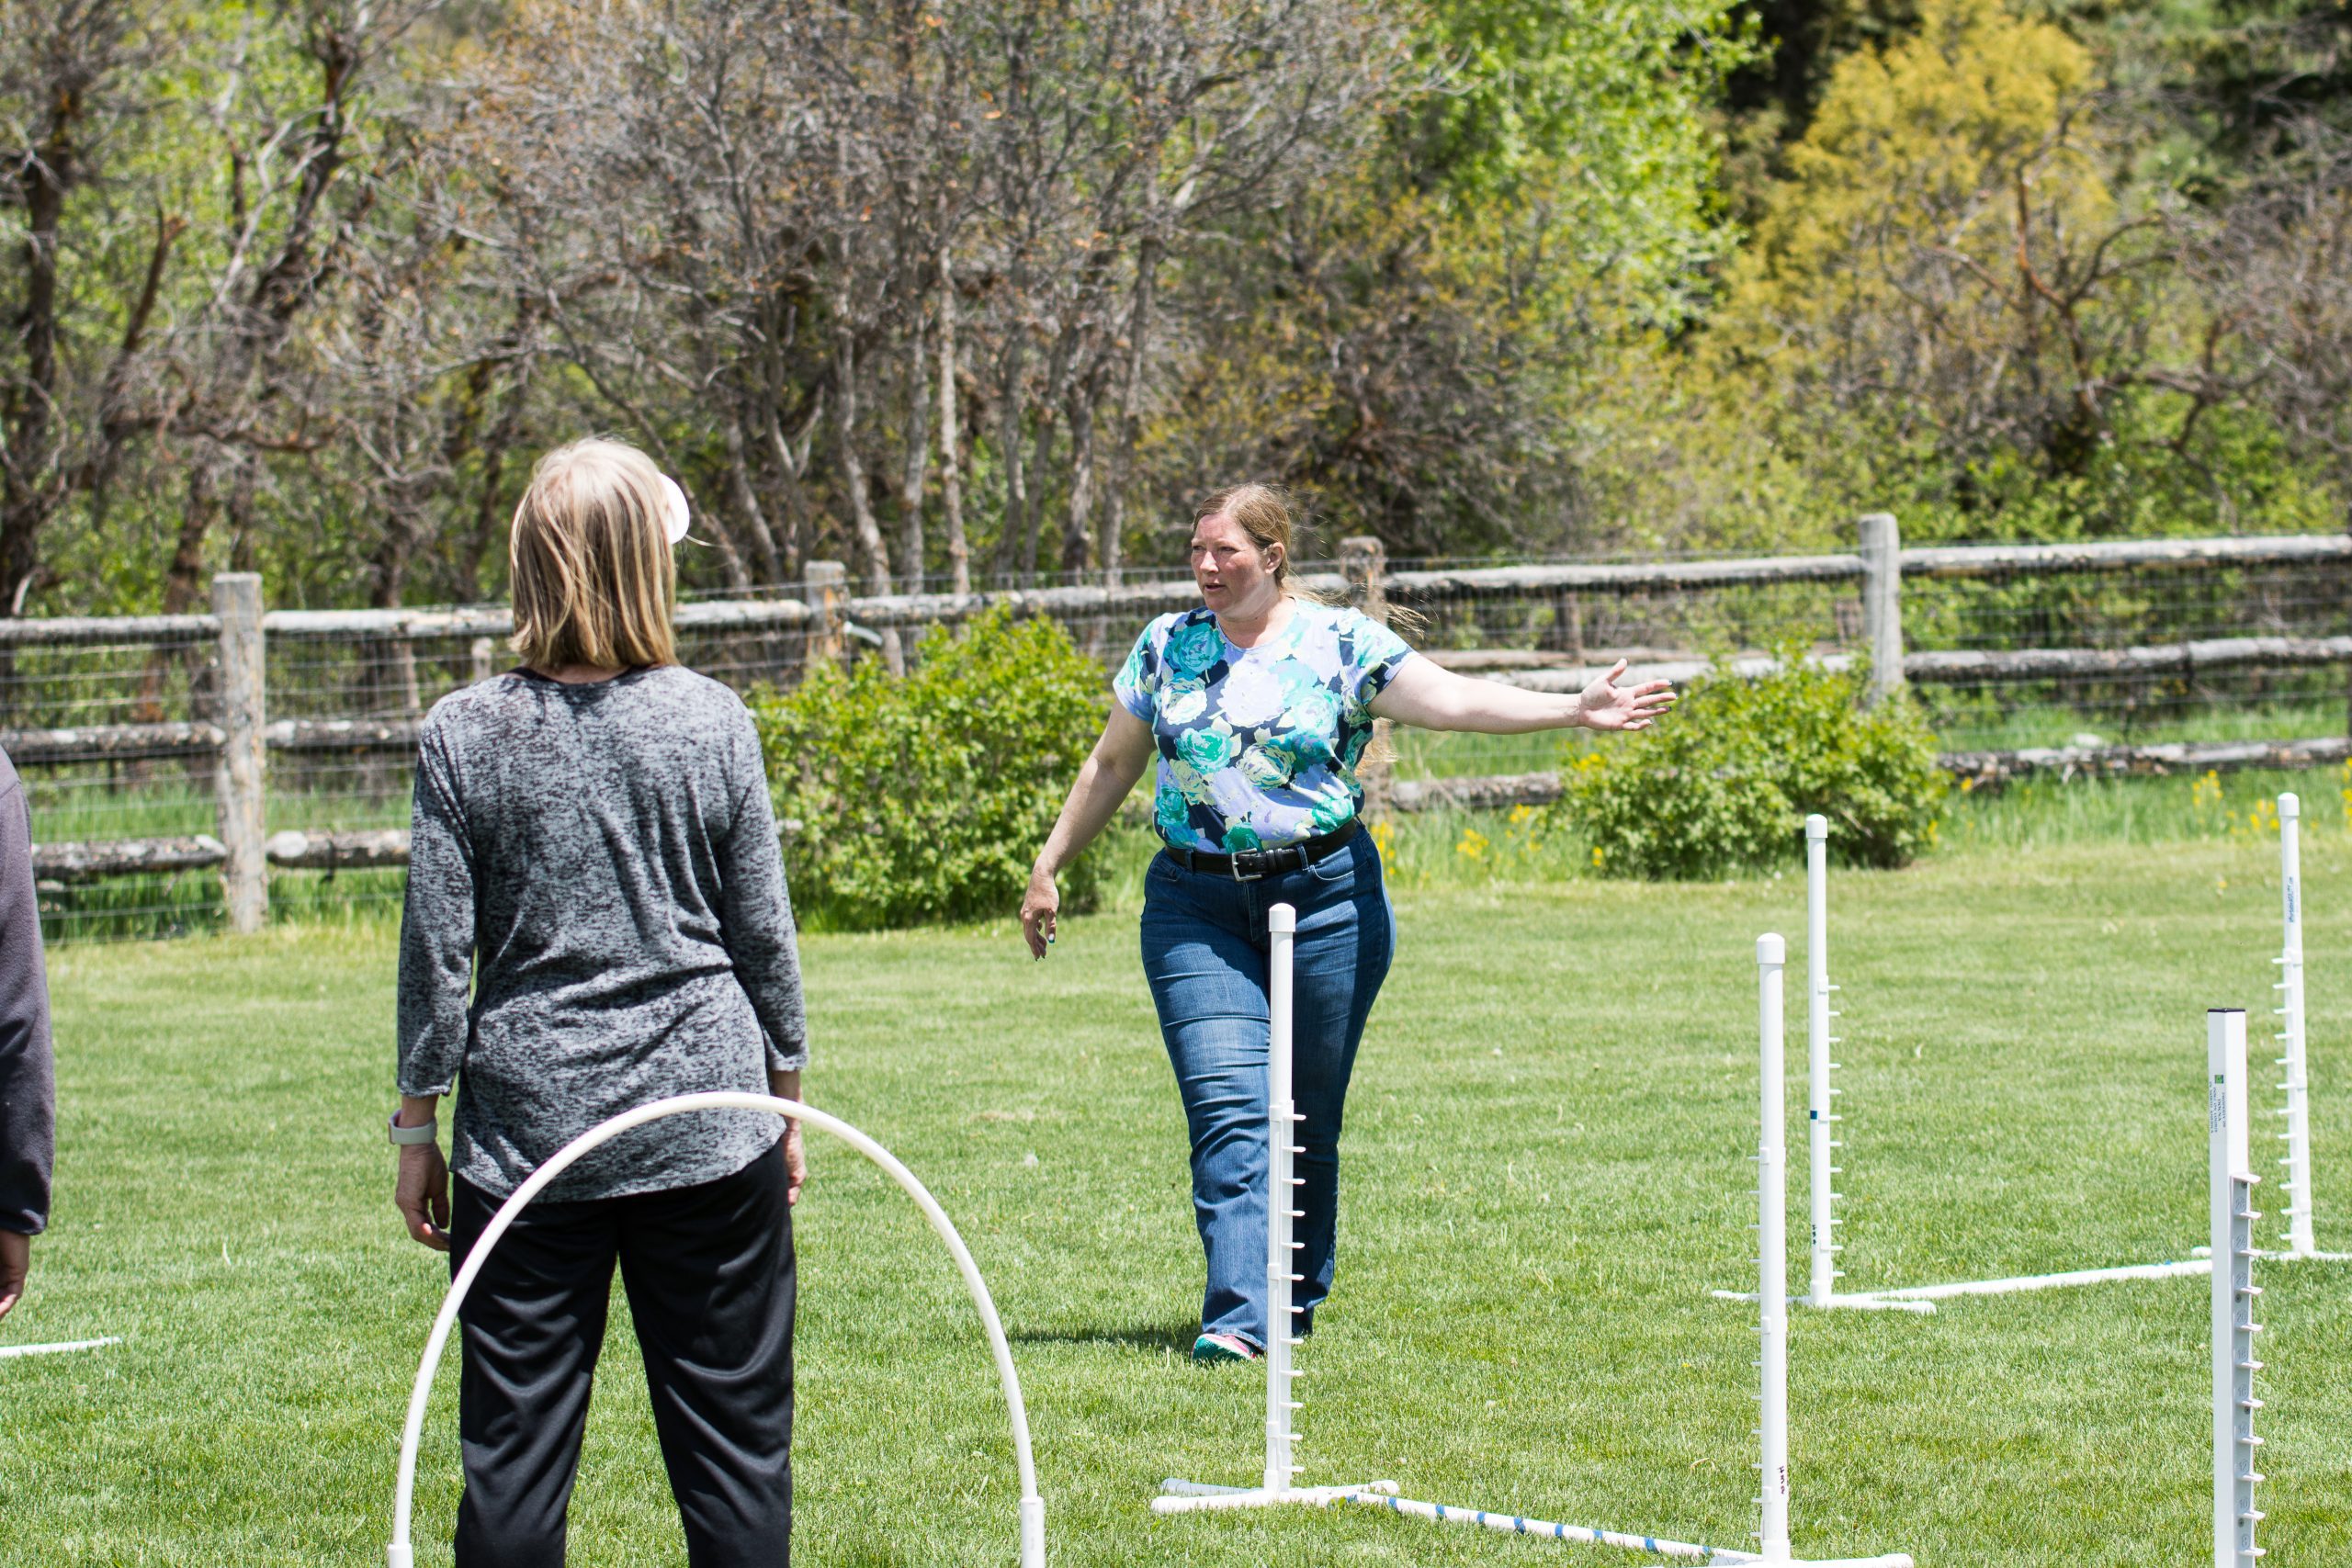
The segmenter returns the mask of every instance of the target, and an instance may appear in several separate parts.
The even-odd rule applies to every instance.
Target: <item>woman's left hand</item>
[[[436,1143],[403,1145],[398,1151],[395,1204],[411,1236],[421,1245],[445,1252],[450,1250],[451,1206],[447,1166]]]
[[[808,1179],[808,1169],[801,1122],[788,1120],[783,1142],[783,1149],[787,1176],[787,1206],[796,1205]]]
[[[1577,722],[1589,729],[1606,731],[1634,731],[1646,728],[1677,700],[1669,681],[1655,681],[1623,689],[1614,682],[1627,671],[1628,661],[1620,658],[1609,671],[1593,682],[1579,695]]]

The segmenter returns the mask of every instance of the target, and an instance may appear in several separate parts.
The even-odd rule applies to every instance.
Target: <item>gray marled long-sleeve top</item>
[[[451,1165],[458,1177],[502,1197],[576,1134],[617,1112],[662,1097],[718,1089],[766,1092],[766,1070],[805,1064],[805,1025],[794,931],[777,837],[753,722],[739,697],[721,684],[679,667],[653,667],[595,684],[564,684],[523,671],[503,675],[443,698],[421,731],[398,990],[398,1088],[409,1095],[458,1093]],[[731,1175],[775,1143],[782,1123],[756,1112],[708,1112],[651,1123],[603,1146],[559,1179],[548,1196],[569,1201],[681,1187]]]
[[[35,1235],[48,1224],[54,1146],[55,1096],[50,1020],[37,893],[31,854],[29,809],[21,781],[5,754],[0,754],[0,1230]]]

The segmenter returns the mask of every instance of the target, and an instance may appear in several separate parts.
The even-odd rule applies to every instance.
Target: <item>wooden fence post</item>
[[[1860,518],[1860,552],[1863,564],[1862,602],[1865,638],[1871,662],[1871,696],[1873,702],[1904,689],[1904,646],[1901,604],[1900,534],[1894,515],[1876,513]]]
[[[1340,565],[1351,603],[1369,618],[1385,626],[1389,619],[1385,591],[1385,546],[1375,536],[1359,536],[1343,538],[1340,543]],[[1390,777],[1393,754],[1387,720],[1375,719],[1373,737],[1359,763],[1356,775],[1363,792],[1364,815],[1374,821],[1386,819],[1392,808]]]
[[[811,665],[821,661],[841,662],[844,649],[842,602],[846,595],[847,570],[843,562],[811,560],[804,567],[804,601],[814,614],[807,630],[805,663]]]
[[[266,919],[265,690],[266,653],[263,626],[262,579],[256,572],[227,572],[212,578],[213,606],[219,620],[219,718],[224,737],[216,770],[218,836],[226,852],[222,874],[225,905],[231,929],[238,933],[258,932]]]
[[[492,678],[496,672],[496,642],[493,638],[483,637],[471,639],[469,649],[469,683],[478,684]]]

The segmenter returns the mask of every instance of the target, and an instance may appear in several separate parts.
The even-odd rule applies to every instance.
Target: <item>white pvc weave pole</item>
[[[1808,1047],[1810,1252],[1809,1303],[1816,1308],[1831,1304],[1837,1278],[1834,1204],[1835,1149],[1833,1100],[1831,1047],[1832,991],[1828,966],[1826,844],[1828,826],[1826,817],[1813,814],[1805,819],[1807,874]]]
[[[569,1143],[522,1183],[492,1218],[457,1273],[433,1326],[410,1400],[399,1459],[393,1539],[387,1551],[388,1568],[413,1568],[411,1528],[415,1468],[433,1379],[462,1303],[492,1252],[523,1209],[576,1160],[622,1133],[666,1117],[715,1109],[761,1111],[798,1122],[837,1137],[880,1168],[913,1200],[951,1253],[981,1319],[992,1353],[1011,1422],[1020,1495],[1018,1517],[1021,1568],[1045,1568],[1044,1504],[1037,1491],[1025,1406],[1007,1338],[987,1287],[960,1235],[930,1191],[888,1149],[862,1132],[830,1114],[785,1099],[746,1092],[720,1091],[684,1095],[654,1101],[607,1120]]]
[[[1285,903],[1269,908],[1268,1182],[1267,1194],[1266,1441],[1264,1470],[1260,1486],[1241,1488],[1170,1478],[1150,1505],[1154,1514],[1171,1515],[1296,1505],[1325,1506],[1343,1496],[1392,1495],[1396,1483],[1385,1480],[1356,1485],[1302,1488],[1295,1485],[1294,1414],[1303,1406],[1296,1397],[1293,1350],[1304,1341],[1296,1331],[1295,1286],[1304,1281],[1296,1262],[1304,1245],[1295,1238],[1302,1179],[1296,1174],[1300,1117],[1295,1103],[1295,909]]]
[[[2278,1041],[2284,1051],[2278,1062],[2283,1071],[2285,1132],[2278,1136],[2289,1145],[2287,1155],[2278,1163],[2287,1168],[2287,1231],[2283,1238],[2290,1254],[2301,1256],[2316,1252],[2309,1119],[2301,896],[2300,874],[2300,800],[2294,793],[2282,793],[2277,800],[2280,838],[2283,942],[2277,988],[2280,995]]]
[[[1301,1340],[1295,1330],[1293,1286],[1302,1279],[1296,1269],[1295,1221],[1304,1215],[1297,1206],[1300,1180],[1295,1174],[1297,1126],[1294,1090],[1293,978],[1295,912],[1292,905],[1276,904],[1270,908],[1268,1168],[1266,1457],[1262,1487],[1272,1494],[1290,1490],[1298,1467],[1293,1461],[1292,1414],[1299,1405],[1294,1398],[1292,1350]]]
[[[1794,1568],[1790,1543],[1786,1341],[1784,1012],[1785,942],[1769,933],[1758,939],[1759,1064],[1758,1210],[1758,1303],[1761,1308],[1760,1421],[1762,1485],[1759,1554],[1636,1533],[1568,1525],[1535,1517],[1419,1501],[1396,1495],[1393,1488],[1329,1488],[1299,1495],[1385,1509],[1408,1517],[1564,1542],[1608,1545],[1714,1564],[1762,1564],[1769,1568]],[[1804,1560],[1807,1568],[1914,1568],[1914,1559],[1904,1552],[1868,1557]],[[1238,1495],[1228,1506],[1249,1506]]]
[[[2213,1562],[2216,1568],[2253,1568],[2262,1555],[2254,1537],[2261,1514],[2255,1506],[2255,1485],[2262,1479],[2253,1466],[2260,1439],[2252,1433],[2253,1413],[2261,1407],[2252,1390],[2253,1374],[2261,1368],[2253,1353],[2254,1305],[2261,1292],[2253,1283],[2252,1191],[2256,1180],[2250,1168],[2245,1012],[2216,1009],[2208,1013],[2210,1181],[2212,1270],[2210,1340],[2212,1360],[2213,1423]]]
[[[1785,944],[1781,936],[1768,934],[1758,938],[1760,1060],[1760,1125],[1758,1161],[1759,1224],[1760,1439],[1761,1554],[1767,1562],[1786,1562],[1790,1555],[1789,1508],[1790,1484],[1787,1454],[1784,1040],[1783,1033]]]

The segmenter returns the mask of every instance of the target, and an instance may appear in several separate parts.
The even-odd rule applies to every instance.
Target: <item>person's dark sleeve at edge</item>
[[[32,861],[29,806],[13,767],[0,756],[0,1232],[11,1233],[12,1247],[0,1247],[0,1312],[6,1312],[24,1288],[21,1271],[28,1248],[19,1238],[40,1234],[48,1224],[54,1144],[54,1084],[49,1008]]]

